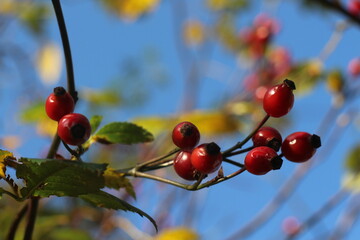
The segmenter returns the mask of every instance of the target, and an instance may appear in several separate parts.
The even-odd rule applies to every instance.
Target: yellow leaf
[[[134,21],[135,20],[146,13],[151,11],[158,5],[159,1],[160,0],[109,0],[107,1],[103,1],[111,11],[115,12],[116,14],[125,19]]]
[[[232,116],[226,112],[220,111],[194,111],[187,114],[180,116],[179,121],[189,121],[193,123],[198,127],[201,134],[210,135],[217,135],[231,133],[239,130],[239,122]]]
[[[214,135],[218,135],[230,133],[235,132],[239,129],[240,125],[238,121],[231,115],[226,112],[222,111],[215,110],[211,111],[203,111],[198,110],[175,117],[147,117],[134,119],[133,122],[143,127],[154,134],[154,135],[158,135],[165,132],[171,132],[177,123],[184,121],[188,121],[191,122],[197,126],[201,134],[210,136]]]
[[[177,228],[173,228],[164,230],[159,234],[155,237],[155,240],[199,240],[200,238],[198,234],[193,230],[188,228],[183,227],[179,227]]]
[[[6,167],[5,162],[4,160],[9,157],[12,157],[13,159],[13,154],[10,152],[3,150],[0,149],[0,178],[5,178],[6,176],[5,177]]]
[[[109,166],[105,171],[103,175],[105,182],[105,186],[111,188],[116,189],[125,188],[126,192],[134,198],[136,196],[132,185],[128,179],[127,179],[123,173],[120,173],[116,172],[113,168],[109,168]]]
[[[57,45],[53,43],[49,43],[45,45],[39,50],[37,57],[37,68],[41,78],[44,84],[48,84],[50,85],[54,84],[58,82],[60,77],[62,65],[61,51],[58,45]]]
[[[186,22],[183,29],[183,37],[185,41],[188,45],[197,45],[202,44],[205,38],[205,33],[203,25],[200,21],[195,20],[191,20],[187,22]]]

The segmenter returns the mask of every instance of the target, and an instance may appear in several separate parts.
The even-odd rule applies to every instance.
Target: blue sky
[[[178,35],[173,25],[173,7],[171,1],[163,1],[154,12],[133,23],[127,23],[107,12],[95,1],[62,1],[63,8],[72,50],[76,81],[78,88],[101,88],[121,73],[121,63],[129,57],[136,59],[143,56],[144,49],[155,49],[163,66],[166,70],[169,82],[162,87],[154,87],[149,89],[153,97],[147,102],[147,106],[133,110],[125,109],[114,111],[112,116],[106,117],[121,120],[129,120],[137,116],[156,115],[169,115],[179,110],[179,101],[182,95],[182,80],[186,77],[183,72],[176,47],[174,43]],[[192,197],[199,199],[198,217],[192,221],[193,225],[205,239],[223,239],[249,220],[267,203],[294,171],[296,164],[286,162],[280,171],[275,171],[263,177],[253,176],[246,172],[234,179],[202,191],[194,193],[176,189],[177,196],[185,199]],[[276,45],[284,46],[291,50],[294,61],[298,61],[315,58],[319,54],[331,35],[335,22],[342,18],[333,13],[320,14],[315,11],[311,12],[299,7],[299,1],[273,1],[274,5],[255,0],[253,5],[239,21],[239,25],[244,26],[250,24],[255,15],[264,11],[272,13],[281,23],[281,31],[274,40]],[[264,228],[252,235],[249,239],[279,239],[281,235],[281,221],[288,216],[297,216],[300,220],[305,219],[338,190],[343,173],[343,160],[349,148],[359,141],[358,129],[351,125],[344,133],[336,147],[326,159],[309,174],[301,184],[298,190]],[[331,97],[324,85],[320,84],[310,94],[296,97],[294,108],[289,117],[293,120],[291,126],[283,133],[283,137],[294,131],[316,132],[323,116],[330,105]],[[360,30],[358,26],[352,26],[344,34],[341,42],[325,63],[324,68],[329,69],[335,67],[346,69],[349,60],[360,55]],[[215,100],[209,94],[219,101],[230,87],[223,82],[204,77],[197,108],[211,108]],[[345,205],[341,204],[310,233],[302,235],[299,239],[312,239],[319,234],[332,229]],[[134,205],[151,214],[156,204],[163,196],[154,197],[148,202],[148,197],[154,184],[146,182]],[[236,67],[236,60],[233,55],[220,46],[216,45],[213,55],[214,60],[224,65],[228,71],[224,76],[229,76]],[[206,22],[212,19],[204,12],[203,1],[188,1],[190,18],[199,18]],[[19,150],[24,155],[32,155],[44,150],[44,140],[40,141],[31,146],[26,146]],[[55,19],[46,26],[51,40],[61,43]],[[19,41],[31,52],[37,47],[32,40],[14,30],[14,35],[18,36]],[[181,223],[181,207],[173,212],[173,223]],[[139,226],[144,226],[144,220],[136,216],[125,214]],[[360,234],[360,228],[356,227],[349,234],[348,239],[356,239]],[[3,97],[6,109],[11,110],[11,99]],[[230,146],[233,139],[219,139],[226,146]],[[9,133],[16,128],[6,129],[2,127],[1,132]],[[165,189],[162,193],[171,192],[175,189]],[[357,112],[356,101],[352,106]]]

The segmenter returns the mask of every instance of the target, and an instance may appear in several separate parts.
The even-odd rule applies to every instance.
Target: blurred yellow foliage
[[[327,84],[327,88],[332,92],[337,93],[342,91],[344,86],[344,80],[342,75],[340,71],[336,70],[334,71],[332,71],[328,74],[326,82]]]
[[[51,85],[57,83],[60,77],[62,65],[61,51],[58,45],[57,45],[53,43],[47,43],[40,49],[37,55],[36,63],[37,69],[44,84],[48,84]]]
[[[342,183],[343,187],[350,191],[354,192],[355,193],[359,193],[360,191],[360,174],[358,174],[348,173],[348,175],[347,173],[343,179]]]
[[[154,135],[158,135],[164,132],[171,132],[174,126],[178,123],[184,121],[188,121],[194,123],[198,127],[201,134],[206,135],[217,135],[235,132],[235,131],[239,130],[240,124],[233,116],[226,112],[213,110],[214,111],[203,111],[198,110],[191,112],[174,117],[153,117],[135,118],[132,122],[141,126],[153,133]]]
[[[315,59],[310,61],[309,60],[307,67],[307,71],[310,76],[313,77],[319,76],[322,73],[323,69],[323,63],[319,60]]]
[[[144,14],[151,11],[159,4],[159,0],[103,0],[103,1],[111,11],[115,12],[117,14],[121,17],[123,17],[129,20],[135,20],[140,17]]]
[[[21,145],[21,138],[17,136],[13,135],[10,135],[2,137],[1,141],[1,145],[3,145],[6,149],[10,149],[13,150],[17,148]]]
[[[155,240],[199,240],[200,238],[198,234],[194,231],[191,229],[183,227],[177,227],[179,228],[175,228],[167,229],[163,230],[160,234],[155,237]]]
[[[42,119],[37,122],[36,128],[37,132],[39,135],[53,137],[57,130],[57,122],[50,119],[51,118],[45,118],[47,119]]]
[[[195,20],[189,20],[184,24],[183,31],[183,37],[185,41],[186,44],[196,46],[194,45],[199,45],[204,42],[205,36],[205,32],[203,24],[199,21]]]
[[[209,8],[216,11],[221,10],[228,4],[225,3],[229,0],[207,0],[207,4]]]

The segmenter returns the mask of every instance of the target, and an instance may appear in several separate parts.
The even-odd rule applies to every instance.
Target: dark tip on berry
[[[297,89],[296,88],[295,84],[292,80],[286,79],[282,82],[284,82],[284,84],[293,90]]]
[[[182,127],[181,125],[180,131],[183,136],[191,136],[194,132],[194,127],[193,125],[188,123],[184,123]]]
[[[271,162],[270,160],[273,170],[277,170],[281,168],[283,161],[281,157],[279,156],[277,156],[273,158],[272,157]]]
[[[215,155],[219,153],[220,152],[220,148],[216,143],[212,142],[206,145],[206,149],[207,153],[209,153],[211,155]]]
[[[315,148],[319,148],[321,145],[321,139],[318,135],[314,134],[311,136],[310,142],[311,140],[311,145]]]
[[[85,127],[79,124],[74,125],[71,129],[71,133],[74,138],[80,139],[84,137],[86,131]]]
[[[275,151],[279,151],[280,148],[282,143],[281,141],[278,140],[280,139],[274,138],[272,139],[268,142],[267,146],[275,150]]]
[[[55,87],[53,91],[54,95],[57,96],[61,96],[65,94],[66,92],[66,91],[63,87],[59,86],[60,87]]]

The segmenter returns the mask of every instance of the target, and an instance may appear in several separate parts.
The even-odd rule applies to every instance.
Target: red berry
[[[200,172],[206,174],[214,172],[219,168],[222,162],[222,155],[220,151],[220,148],[216,143],[212,142],[213,143],[208,143],[202,144],[197,147],[192,151],[191,158],[191,162],[194,167]]]
[[[200,139],[200,134],[198,129],[193,123],[184,121],[176,125],[172,133],[172,139],[175,145],[184,150],[190,150],[194,148],[198,143]]]
[[[56,121],[58,121],[65,115],[73,112],[75,104],[73,99],[69,93],[62,87],[56,87],[55,89],[54,87],[54,92],[49,95],[46,101],[45,105],[45,109],[48,116],[50,118]]]
[[[291,216],[286,218],[285,218],[282,223],[282,229],[284,233],[290,236],[295,235],[301,230],[301,225],[299,221],[296,217]]]
[[[281,150],[284,157],[293,162],[304,162],[310,159],[315,153],[317,148],[321,146],[321,141],[320,137],[316,135],[312,135],[306,132],[295,132],[286,137],[282,145]]]
[[[348,72],[354,77],[356,77],[360,75],[360,58],[355,58],[351,60],[348,65]],[[360,1],[359,2],[360,4]],[[360,12],[360,9],[359,10]]]
[[[89,139],[91,131],[91,127],[89,121],[84,115],[76,113],[70,113],[72,114],[68,114],[61,118],[58,124],[58,129],[57,131],[59,136],[66,144],[73,145],[80,145],[84,143]]]
[[[248,152],[245,158],[245,159],[244,163],[247,170],[249,172],[256,175],[263,175],[270,171],[271,170],[276,169],[280,169],[282,164],[282,160],[277,154],[275,150],[269,147],[265,146],[261,146],[253,149]]]
[[[360,13],[360,0],[350,0],[348,4],[348,10],[351,14],[355,15],[359,15]]]
[[[277,151],[279,150],[282,142],[282,138],[280,133],[275,128],[264,126],[258,130],[252,138],[253,144],[255,147],[262,146],[267,146],[272,148]]]
[[[279,84],[272,87],[267,90],[263,99],[263,107],[265,111],[269,116],[279,118],[277,117],[281,117],[285,115],[290,111],[293,106],[294,102],[294,97],[293,90],[295,89],[295,85],[293,81],[289,80],[286,79],[282,84]]]
[[[198,171],[194,168],[191,162],[191,152],[187,151],[180,151],[176,156],[174,160],[174,164],[173,165],[176,172],[181,178],[188,180],[195,180],[197,179],[199,175]]]

